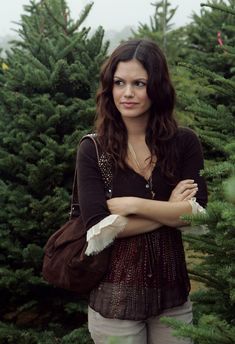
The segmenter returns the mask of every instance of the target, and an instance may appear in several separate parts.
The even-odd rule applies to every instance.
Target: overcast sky
[[[94,5],[87,19],[83,24],[95,28],[100,25],[102,25],[106,31],[111,29],[120,30],[128,25],[132,25],[137,26],[139,22],[142,23],[149,23],[149,17],[154,14],[154,7],[150,4],[156,2],[156,0],[94,0]],[[0,36],[3,36],[7,34],[13,34],[15,33],[11,30],[19,27],[12,22],[20,20],[20,16],[23,12],[23,5],[31,3],[29,0],[1,0],[0,21]],[[178,9],[172,21],[176,27],[183,25],[190,22],[190,18],[193,12],[200,13],[200,2],[208,2],[201,0],[168,0],[174,8],[178,5]],[[89,0],[67,0],[71,13],[72,19],[77,19],[79,15],[84,7],[84,5],[90,2]]]

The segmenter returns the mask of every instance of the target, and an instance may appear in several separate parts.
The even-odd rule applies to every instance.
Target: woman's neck
[[[127,129],[128,139],[129,140],[131,141],[136,139],[139,138],[145,138],[147,123],[147,121],[142,118],[125,118],[125,120],[124,122]]]

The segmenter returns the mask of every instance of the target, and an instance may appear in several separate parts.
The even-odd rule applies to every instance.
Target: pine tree
[[[231,97],[226,95],[221,88],[211,87],[211,80],[223,76],[228,79],[234,74],[234,58],[230,51],[235,44],[234,37],[234,19],[231,13],[227,13],[234,8],[235,4],[234,0],[228,1],[223,1],[213,0],[210,10],[204,6],[200,15],[192,14],[193,21],[184,28],[180,41],[183,45],[179,50],[179,55],[177,60],[178,64],[173,70],[173,78],[177,93],[177,112],[179,119],[188,125],[191,125],[195,117],[194,113],[198,113],[195,109],[196,103],[199,112],[201,106],[201,102],[205,102],[211,106],[216,108],[220,103],[225,106],[229,106]],[[198,66],[201,71],[197,72],[190,68],[183,68],[186,62],[194,66]],[[224,11],[215,10],[212,6],[222,7]],[[217,74],[216,75],[206,74],[207,70]],[[188,111],[193,103],[194,111]],[[226,123],[222,123],[222,128],[226,127]]]
[[[209,2],[210,8],[204,5],[199,16],[195,12],[192,16],[192,23],[186,27],[186,34],[188,46],[182,58],[186,59],[188,62],[194,65],[199,65],[200,67],[209,68],[218,74],[226,78],[230,78],[233,73],[231,69],[234,65],[234,61],[231,54],[221,54],[221,46],[225,51],[227,46],[233,47],[235,44],[235,36],[234,17],[231,12],[235,7],[235,0],[213,0]],[[222,7],[223,11],[215,10]]]
[[[184,28],[173,29],[173,25],[172,20],[177,10],[178,7],[172,8],[170,3],[166,0],[162,0],[151,4],[154,8],[154,14],[150,18],[150,24],[140,23],[136,31],[132,29],[133,36],[141,38],[149,38],[157,42],[157,43],[161,48],[164,52],[170,64],[175,64],[177,60],[181,50],[184,46],[184,39],[183,41],[184,33]]]
[[[71,189],[77,146],[84,133],[91,130],[95,112],[94,97],[97,85],[100,66],[106,57],[108,44],[103,42],[104,30],[100,27],[91,35],[88,28],[81,27],[93,4],[86,5],[78,20],[72,20],[65,0],[42,0],[38,2],[30,1],[30,5],[24,7],[25,12],[21,17],[21,21],[18,32],[21,38],[12,43],[11,50],[7,55],[6,62],[8,67],[0,75],[0,231],[0,290],[1,294],[0,305],[0,343],[50,343],[54,342],[69,343],[77,342],[82,343],[89,343],[89,339],[83,335],[84,329],[79,329],[69,334],[71,330],[86,322],[85,306],[75,295],[55,289],[42,280],[41,275],[43,248],[48,237],[68,218]],[[47,335],[42,338],[35,333],[43,328],[47,328]],[[31,332],[25,332],[24,328],[29,328]]]
[[[191,295],[194,305],[194,325],[184,325],[168,319],[163,321],[178,329],[177,334],[193,339],[195,344],[204,344],[211,343],[216,344],[235,343],[235,252],[234,248],[235,242],[235,205],[234,201],[235,149],[235,112],[235,88],[234,69],[230,68],[229,73],[224,76],[194,65],[185,65],[195,73],[206,77],[214,91],[222,93],[224,102],[215,104],[214,98],[209,104],[199,99],[188,108],[195,113],[195,128],[198,132],[203,143],[207,163],[204,173],[209,185],[209,202],[206,215],[187,217],[195,225],[207,225],[207,233],[200,236],[186,235],[185,239],[190,245],[191,250],[194,250],[197,261],[189,270],[191,277],[202,283],[203,287]],[[211,10],[229,12],[228,6],[216,6],[214,2]],[[230,59],[234,61],[235,57],[235,49],[228,46],[225,53],[230,55]],[[234,7],[230,8],[230,15],[235,14]],[[221,54],[225,54],[224,45],[221,50]]]
[[[179,50],[178,63],[177,67],[173,69],[173,77],[177,92],[177,112],[187,125],[192,125],[197,110],[189,112],[189,109],[193,103],[200,110],[202,102],[205,102],[211,106],[216,108],[220,103],[225,106],[229,106],[231,97],[226,95],[221,88],[212,88],[210,84],[216,78],[223,76],[228,79],[234,74],[234,59],[233,55],[229,53],[235,43],[234,38],[234,19],[231,13],[227,13],[234,8],[235,4],[234,0],[228,1],[223,1],[213,0],[210,8],[203,6],[200,15],[194,13],[192,17],[193,21],[184,28],[182,35],[181,42],[184,42],[182,48]],[[197,72],[190,68],[183,68],[186,62],[194,66],[198,66],[201,71]],[[215,10],[212,6],[222,7],[224,11]],[[205,69],[217,74],[216,75],[206,74]],[[223,129],[227,124],[223,123]],[[187,112],[184,111],[187,107]]]

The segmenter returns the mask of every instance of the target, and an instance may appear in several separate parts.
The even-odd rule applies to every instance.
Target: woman
[[[173,115],[175,100],[175,92],[170,80],[166,61],[164,55],[156,44],[148,40],[130,40],[117,47],[103,66],[100,78],[100,87],[97,94],[97,109],[96,132],[100,150],[112,163],[112,198],[107,200],[93,142],[85,139],[81,144],[78,156],[79,191],[81,211],[87,230],[88,245],[87,254],[93,254],[101,250],[112,242],[112,250],[109,267],[106,275],[96,288],[91,292],[88,313],[88,323],[91,336],[96,344],[107,344],[110,337],[118,337],[120,343],[147,344],[188,343],[188,340],[180,340],[172,336],[171,330],[159,322],[160,316],[165,315],[175,317],[189,323],[192,319],[192,312],[189,298],[190,284],[187,273],[181,234],[179,228],[187,223],[181,219],[181,215],[202,211],[207,201],[206,185],[200,174],[203,164],[201,145],[195,133],[189,129],[178,127]]]

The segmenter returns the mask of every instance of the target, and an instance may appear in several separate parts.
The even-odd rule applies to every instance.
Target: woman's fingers
[[[196,193],[198,191],[198,187],[192,187],[194,188],[187,189],[185,190],[181,193],[183,197],[186,197],[192,193]]]
[[[194,184],[194,180],[190,179],[185,179],[187,180],[182,180],[177,184],[175,188],[180,188],[185,186],[186,185],[190,185]]]
[[[197,183],[187,181],[183,181],[179,183],[178,183],[174,190],[174,192],[180,193],[184,193],[185,191],[190,190],[197,188]]]
[[[194,183],[194,180],[192,179],[184,179],[186,180],[181,180],[177,185],[183,184]]]
[[[187,179],[179,182],[173,190],[170,197],[169,201],[181,201],[190,199],[195,196],[198,190],[197,183],[193,182],[195,181],[191,179]]]
[[[193,190],[186,192],[183,194],[182,195],[183,199],[181,200],[190,200],[193,196],[194,198],[196,194],[198,190],[199,189],[193,189]]]

